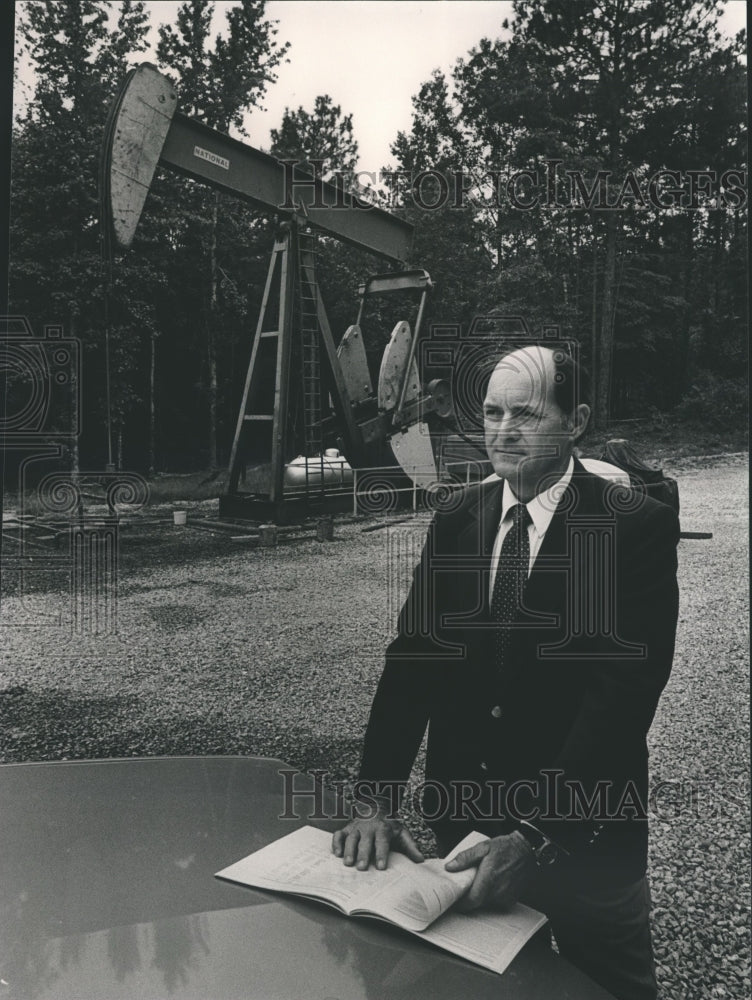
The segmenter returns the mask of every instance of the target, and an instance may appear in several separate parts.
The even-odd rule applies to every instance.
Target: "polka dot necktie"
[[[491,602],[491,619],[500,626],[495,629],[495,668],[500,674],[507,668],[513,630],[511,626],[519,617],[519,611],[522,605],[522,596],[529,567],[530,550],[528,528],[531,518],[526,505],[519,503],[511,508],[512,524],[506,534],[501,547]]]

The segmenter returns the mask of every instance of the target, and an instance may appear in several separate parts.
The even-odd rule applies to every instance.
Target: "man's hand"
[[[342,829],[334,833],[332,841],[332,851],[338,857],[343,857],[346,867],[357,863],[358,870],[366,870],[373,859],[377,869],[382,870],[387,867],[389,853],[391,848],[398,850],[415,862],[422,862],[424,858],[413,838],[401,822],[378,815],[370,819],[354,818]]]
[[[470,888],[457,904],[457,909],[462,912],[470,912],[483,906],[503,909],[509,907],[517,900],[534,865],[533,851],[526,840],[517,830],[511,834],[484,841],[460,853],[444,865],[447,871],[458,872],[477,865],[477,872]]]

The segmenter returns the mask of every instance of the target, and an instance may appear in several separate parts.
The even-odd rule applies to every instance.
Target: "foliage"
[[[167,23],[159,28],[158,62],[172,71],[178,84],[183,112],[197,118],[213,128],[227,133],[232,127],[246,135],[243,123],[245,112],[252,106],[259,104],[268,86],[276,81],[275,69],[283,59],[290,43],[278,45],[276,23],[268,20],[265,13],[265,0],[247,0],[227,11],[227,37],[220,33],[210,48],[210,27],[215,4],[211,0],[188,0],[178,6],[176,16],[177,30]]]
[[[724,378],[710,371],[698,372],[685,396],[676,409],[676,415],[681,419],[717,429],[740,428],[748,424],[748,387],[744,379],[738,378]]]
[[[14,130],[11,229],[10,303],[13,311],[26,315],[38,336],[46,323],[63,324],[67,333],[82,341],[83,384],[88,388],[82,447],[102,457],[105,445],[100,416],[103,392],[102,364],[106,277],[99,249],[97,182],[101,136],[116,82],[124,75],[128,56],[143,50],[147,22],[142,1],[120,3],[115,27],[107,25],[108,5],[90,0],[77,0],[66,4],[28,3],[23,6],[18,31],[37,72],[34,97]],[[134,266],[142,281],[133,280],[134,274],[122,275],[132,288],[125,310],[117,303],[109,320],[114,345],[112,410],[116,424],[140,401],[142,389],[137,372],[138,341],[133,329],[152,322],[160,295],[159,280],[144,274],[142,262]]]
[[[227,10],[226,35],[221,33],[211,42],[210,30],[214,4],[208,0],[188,0],[177,8],[176,29],[169,24],[160,26],[157,53],[158,61],[175,77],[183,111],[219,131],[227,132],[233,127],[244,134],[243,117],[250,108],[259,105],[268,86],[276,80],[274,72],[290,46],[276,43],[276,25],[265,17],[265,0],[249,0]],[[177,185],[176,210],[189,220],[183,231],[184,249],[182,274],[192,292],[186,300],[191,306],[186,323],[199,326],[200,348],[204,363],[199,382],[208,433],[208,464],[213,470],[226,455],[220,453],[220,413],[226,403],[222,389],[228,373],[220,373],[222,345],[237,331],[237,321],[244,318],[244,299],[238,288],[243,275],[230,261],[244,257],[244,250],[255,231],[256,214],[228,199],[221,199],[218,192],[195,185]],[[240,237],[229,243],[220,239],[220,233]],[[239,215],[245,223],[242,229],[233,225]]]
[[[554,324],[579,340],[598,387],[599,420],[659,413],[697,415],[715,426],[741,418],[739,374],[747,362],[746,73],[743,58],[744,34],[728,42],[717,33],[718,9],[710,0],[579,0],[524,0],[499,39],[482,38],[449,72],[435,71],[414,96],[411,127],[397,134],[391,149],[397,163],[384,199],[417,227],[410,265],[427,269],[435,282],[426,320],[467,329],[475,316],[495,307],[526,318],[534,329]],[[132,468],[221,466],[228,456],[276,221],[201,186],[158,171],[131,251],[108,266],[100,249],[97,186],[101,139],[108,110],[124,75],[146,50],[147,8],[141,0],[72,0],[64,4],[34,0],[19,6],[19,39],[36,71],[35,92],[13,131],[10,304],[41,336],[45,323],[59,323],[83,344],[84,430],[79,444],[83,466],[95,467],[108,459],[105,332],[109,333],[112,443],[122,437],[124,462]],[[177,85],[181,110],[220,130],[243,135],[246,111],[261,105],[288,50],[261,0],[245,0],[230,7],[218,36],[211,29],[214,4],[206,0],[181,2],[159,32],[156,58]],[[358,152],[352,116],[325,94],[287,110],[272,137],[274,155],[298,160],[323,159],[325,172],[352,173]],[[319,238],[319,279],[336,339],[356,318],[358,285],[383,265],[326,237]],[[374,371],[395,321],[414,318],[414,304],[380,299],[371,303],[364,325]],[[647,197],[652,177],[674,170],[679,197],[694,189],[696,205],[671,204],[669,179],[657,186],[663,205]],[[608,198],[628,192],[613,211],[583,197],[599,176]]]
[[[295,112],[286,107],[280,128],[271,130],[271,153],[278,158],[307,165],[312,160],[322,161],[321,174],[327,180],[333,173],[350,174],[356,170],[358,159],[358,145],[353,132],[352,115],[342,115],[341,105],[335,105],[329,95],[320,95],[315,98],[313,112],[308,112],[301,105]]]
[[[454,68],[450,78],[436,71],[415,97],[411,132],[399,134],[392,148],[400,170],[415,179],[417,171],[462,172],[465,195],[460,209],[450,204],[445,211],[416,212],[417,242],[442,280],[455,265],[473,281],[475,301],[525,315],[534,327],[557,323],[565,334],[578,336],[596,378],[598,423],[649,404],[671,408],[686,391],[698,366],[723,368],[729,355],[742,362],[746,295],[738,237],[746,232],[746,195],[714,202],[707,196],[696,197],[694,206],[665,207],[649,199],[650,179],[660,170],[677,170],[683,189],[710,185],[712,197],[724,190],[718,179],[729,167],[739,170],[744,185],[745,110],[741,38],[723,43],[717,28],[718,8],[709,0],[680,0],[672,4],[626,0],[527,0],[514,4],[514,18],[503,39],[482,39]],[[611,205],[589,204],[583,196],[601,173],[602,190]],[[691,170],[712,171],[716,180],[692,180]],[[465,322],[466,299],[457,303],[453,315]],[[401,194],[410,203],[409,180],[402,179]],[[469,239],[457,240],[459,215]],[[509,189],[516,174],[525,183]]]

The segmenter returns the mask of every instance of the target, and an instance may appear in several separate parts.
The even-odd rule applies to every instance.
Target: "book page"
[[[517,902],[507,911],[496,912],[488,910],[479,910],[469,914],[451,912],[443,914],[431,927],[416,936],[463,958],[499,974],[504,972],[520,949],[546,921],[546,916]]]
[[[487,837],[474,832],[462,841],[446,859],[429,859],[417,865],[399,852],[390,852],[387,870],[380,871],[371,866],[366,872],[347,866],[331,852],[331,835],[309,826],[303,827],[216,873],[218,877],[250,886],[310,897],[333,904],[349,915],[356,913],[380,917],[441,948],[500,974],[524,944],[547,919],[541,914],[518,903],[507,912],[477,911],[469,915],[445,911],[468,889],[475,876],[476,867],[460,873],[445,873],[444,864],[449,858]]]
[[[417,864],[398,852],[390,852],[387,870],[380,871],[371,866],[366,872],[344,865],[342,860],[331,853],[331,834],[306,825],[217,873],[218,877],[265,889],[311,896],[334,903],[347,913],[372,913],[411,931],[423,930],[453,904],[469,887],[474,877],[475,868],[458,874],[444,871],[445,859],[431,859]],[[449,857],[486,838],[474,832],[464,839]]]
[[[350,912],[377,915],[406,929],[418,932],[425,929],[458,899],[472,882],[472,877],[466,880],[461,877],[467,873],[458,873],[444,878],[433,869],[426,869],[427,862],[415,863],[404,857],[394,858],[390,854],[390,869],[376,873],[382,877],[390,872],[398,877],[381,878],[369,888],[369,893],[362,899],[362,903]]]
[[[390,853],[388,870],[398,871],[402,877],[397,881],[391,879],[382,883],[374,883],[374,891],[369,894],[362,911],[376,914],[408,930],[416,932],[423,931],[447,910],[468,890],[474,879],[476,868],[454,873],[446,872],[443,865],[453,856],[487,838],[483,834],[472,832],[444,859],[428,859],[422,863],[416,864],[396,852]]]
[[[241,860],[216,873],[217,877],[255,887],[290,893],[309,895],[335,903],[347,913],[373,891],[378,891],[380,881],[387,873],[373,869],[363,872],[344,866],[342,859],[331,854],[331,833],[305,826],[257,851]],[[399,878],[393,872],[392,880]]]

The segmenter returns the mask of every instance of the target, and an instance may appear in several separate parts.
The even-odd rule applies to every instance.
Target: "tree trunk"
[[[149,477],[153,477],[155,473],[155,365],[156,338],[153,329],[150,336],[150,370],[149,395]]]
[[[599,349],[599,377],[597,391],[595,413],[595,425],[597,429],[604,430],[608,422],[610,410],[610,398],[614,337],[614,327],[616,300],[616,253],[618,229],[618,213],[609,210],[606,214],[606,254],[604,266],[602,310]]]
[[[575,287],[574,296],[574,311],[575,317],[574,328],[579,334],[582,310],[581,287],[582,282],[581,235],[581,230],[578,222],[576,229],[574,264],[575,269],[574,274]]]
[[[217,290],[217,278],[218,274],[216,246],[219,192],[214,192],[212,196],[211,228],[209,246],[210,284],[207,338],[208,384],[209,418],[209,466],[212,471],[218,469],[217,444],[217,408],[218,386],[216,355]]]
[[[593,222],[592,245],[592,307],[591,330],[591,368],[592,404],[595,409],[598,380],[598,342],[597,309],[598,274],[597,269],[597,236],[596,229]],[[593,413],[593,422],[595,426],[595,413]]]
[[[617,242],[620,226],[620,216],[618,212],[606,209],[605,213],[606,245],[603,275],[603,289],[599,352],[599,374],[595,410],[595,427],[605,431],[610,415],[611,389],[614,349],[615,318],[617,291],[616,271],[617,251]],[[607,167],[611,176],[619,176],[624,123],[622,101],[622,62],[624,47],[624,16],[626,12],[623,3],[617,3],[613,8],[613,22],[610,29],[611,49],[607,85],[608,100],[607,119],[608,149]],[[606,198],[610,194],[607,185]]]
[[[70,447],[71,473],[74,480],[78,479],[80,471],[79,438],[78,433],[79,416],[78,403],[78,396],[80,389],[78,378],[78,373],[73,365],[72,374],[69,386],[70,399],[69,420],[71,442]],[[76,302],[70,302],[70,339],[75,339],[77,335],[77,325],[78,307]]]
[[[721,317],[722,313],[722,272],[724,233],[725,213],[720,207],[710,214],[714,219],[713,279],[714,283],[713,292],[713,321],[712,325],[715,343],[711,346],[711,354],[713,358],[717,359],[723,329]]]
[[[79,437],[78,433],[79,415],[79,399],[78,395],[79,391],[78,377],[74,370],[71,383],[71,471],[75,479],[79,476],[80,470]]]
[[[691,371],[690,367],[692,304],[692,293],[694,245],[693,231],[694,227],[694,218],[693,213],[687,211],[685,225],[683,255],[685,263],[683,278],[683,296],[685,304],[683,309],[680,348],[679,380],[675,392],[675,402],[678,403],[688,390]]]

